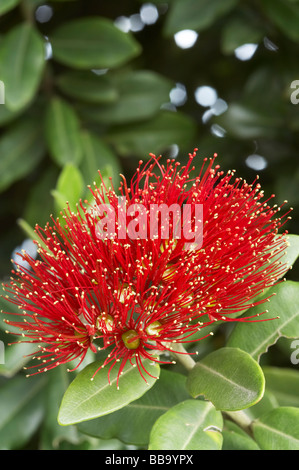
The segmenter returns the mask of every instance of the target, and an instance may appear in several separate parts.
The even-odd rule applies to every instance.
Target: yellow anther
[[[122,339],[124,343],[125,346],[129,349],[137,349],[140,343],[140,339],[138,333],[134,330],[129,330],[122,334]]]

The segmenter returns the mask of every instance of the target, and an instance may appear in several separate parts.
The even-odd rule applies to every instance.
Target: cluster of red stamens
[[[5,321],[21,330],[21,334],[39,347],[38,358],[42,363],[41,372],[78,358],[81,364],[88,350],[107,349],[109,353],[104,363],[110,369],[119,361],[118,376],[128,360],[137,366],[142,376],[146,373],[143,364],[145,357],[160,363],[159,352],[176,350],[176,343],[185,343],[199,340],[198,331],[215,321],[237,321],[239,314],[254,304],[254,298],[276,282],[285,270],[282,257],[287,246],[285,237],[277,234],[283,219],[276,216],[281,207],[271,207],[264,196],[257,179],[252,185],[235,176],[233,171],[224,174],[215,163],[215,156],[209,160],[205,159],[197,177],[190,179],[195,152],[184,167],[172,160],[164,167],[154,155],[144,167],[141,163],[129,187],[124,178],[118,196],[113,187],[107,189],[104,184],[91,190],[94,200],[92,206],[79,202],[77,214],[67,208],[60,219],[54,220],[43,229],[36,227],[40,242],[38,259],[34,260],[24,252],[23,257],[30,265],[29,271],[21,267],[14,272],[13,280],[6,287],[10,300],[20,308],[21,321]],[[99,236],[99,207],[107,202],[116,214],[119,194],[125,199],[126,205],[142,204],[149,218],[149,207],[154,204],[172,205],[201,204],[203,209],[202,232],[202,245],[194,249],[186,248],[186,237],[163,239],[160,232],[151,239],[147,225],[147,237],[136,238]]]

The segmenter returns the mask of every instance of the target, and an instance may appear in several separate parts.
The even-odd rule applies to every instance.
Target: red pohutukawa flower
[[[280,207],[270,206],[264,195],[257,180],[250,184],[235,176],[233,171],[224,174],[215,163],[216,155],[209,160],[205,159],[198,175],[190,178],[195,151],[189,158],[187,165],[181,168],[178,162],[168,160],[166,166],[161,165],[154,155],[144,167],[141,162],[130,184],[124,178],[117,194],[113,188],[107,189],[104,183],[91,189],[93,200],[92,205],[80,202],[76,214],[67,208],[60,219],[54,220],[43,229],[36,227],[40,240],[39,257],[36,261],[25,253],[21,256],[30,264],[30,270],[21,267],[15,271],[13,280],[5,287],[11,300],[21,309],[19,322],[6,320],[7,323],[19,328],[26,341],[37,343],[39,350],[37,357],[42,363],[39,373],[78,358],[80,365],[88,350],[108,349],[104,366],[109,365],[108,377],[113,366],[119,361],[118,378],[128,360],[138,368],[144,379],[147,372],[142,364],[145,357],[161,363],[161,351],[176,351],[176,344],[196,341],[200,338],[198,331],[215,321],[256,321],[252,318],[237,317],[244,311],[258,302],[254,298],[276,282],[286,270],[281,260],[287,245],[285,235],[277,235],[285,217],[277,217]]]

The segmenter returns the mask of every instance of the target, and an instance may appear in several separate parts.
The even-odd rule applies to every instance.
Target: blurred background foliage
[[[0,105],[0,187],[1,195],[0,218],[1,229],[0,260],[1,278],[9,277],[12,253],[27,238],[35,224],[44,225],[49,219],[49,214],[57,215],[68,199],[72,207],[80,198],[89,198],[87,185],[98,179],[98,168],[107,180],[111,176],[117,188],[120,172],[130,178],[140,159],[147,160],[150,152],[179,159],[183,164],[195,147],[199,148],[197,163],[201,166],[201,157],[219,155],[219,163],[224,170],[235,168],[238,174],[251,182],[258,173],[266,194],[275,193],[278,205],[286,199],[295,210],[287,227],[290,233],[298,233],[299,177],[299,107],[294,80],[299,80],[299,0],[150,0],[59,0],[46,2],[41,0],[0,0],[0,85],[0,99],[6,103]],[[31,415],[25,436],[15,430],[13,418],[10,422],[11,434],[5,429],[5,437],[12,436],[7,447],[24,446],[40,422],[44,409],[39,405],[43,379],[36,379],[36,388],[23,384],[23,402],[20,415],[24,424]],[[55,439],[73,431],[62,429],[53,438],[54,416],[52,412],[52,423],[46,420],[42,437],[44,448],[51,447]],[[50,377],[48,406],[56,406],[55,394],[58,394],[56,372]],[[0,377],[5,386],[1,391],[1,401],[20,388],[17,382],[6,390],[6,378]],[[12,376],[21,364],[10,363]],[[32,396],[35,404],[32,413]]]
[[[294,0],[261,0],[257,1],[219,0],[178,0],[143,2],[139,0],[105,1],[95,0],[51,1],[46,3],[40,0],[0,0],[0,78],[5,88],[5,104],[0,104],[0,156],[1,226],[0,267],[2,277],[10,270],[10,254],[22,241],[24,234],[19,225],[28,229],[36,224],[44,225],[52,212],[57,215],[68,199],[72,206],[81,197],[88,197],[86,186],[96,180],[98,168],[117,185],[120,171],[130,178],[140,158],[146,160],[150,152],[179,158],[183,163],[195,146],[199,148],[198,167],[202,157],[219,153],[219,162],[224,169],[235,168],[238,174],[251,182],[258,172],[266,194],[276,193],[278,203],[288,200],[290,206],[299,206],[298,130],[299,126],[299,106],[291,102],[291,94],[297,95],[291,84],[299,78],[299,2]],[[295,218],[287,225],[290,233],[299,233]]]

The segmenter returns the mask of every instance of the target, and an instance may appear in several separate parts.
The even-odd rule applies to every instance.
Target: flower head
[[[88,350],[108,349],[104,366],[109,365],[109,371],[119,361],[119,376],[127,360],[137,366],[144,379],[147,372],[144,368],[143,359],[148,358],[162,363],[160,352],[176,350],[176,344],[199,340],[198,331],[216,321],[240,321],[238,314],[262,301],[255,301],[256,296],[275,283],[286,269],[281,260],[287,245],[285,237],[277,234],[285,217],[277,217],[280,207],[270,207],[270,198],[266,200],[257,179],[252,184],[235,177],[233,170],[225,174],[215,162],[216,156],[209,160],[205,159],[199,173],[192,178],[194,151],[185,167],[170,159],[164,167],[154,155],[146,165],[141,162],[129,186],[124,177],[118,193],[102,184],[90,189],[93,196],[93,205],[79,203],[76,214],[67,208],[60,219],[54,220],[44,228],[35,227],[40,240],[37,261],[24,252],[22,256],[31,269],[20,268],[14,272],[13,280],[4,288],[12,295],[10,299],[20,308],[20,321],[5,321],[18,328],[28,341],[37,343],[42,366],[37,370],[44,371],[77,358],[81,364]]]

